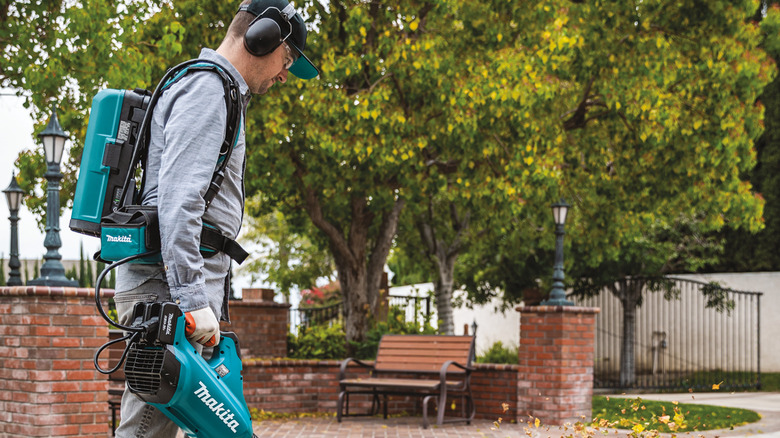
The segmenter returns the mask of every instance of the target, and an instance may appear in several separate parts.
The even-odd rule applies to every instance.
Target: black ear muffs
[[[244,36],[244,44],[246,49],[254,56],[263,56],[273,51],[292,34],[292,24],[290,20],[297,13],[291,3],[281,10],[272,6],[265,9],[262,13],[258,14],[250,24]],[[238,9],[241,11],[249,11],[249,7],[245,5]],[[280,23],[286,24],[286,29],[282,30]],[[278,20],[270,17],[275,15],[278,16]]]
[[[244,44],[246,49],[254,56],[263,56],[273,51],[283,42],[281,29],[278,23],[274,19],[265,17],[258,15],[249,26],[244,36]]]

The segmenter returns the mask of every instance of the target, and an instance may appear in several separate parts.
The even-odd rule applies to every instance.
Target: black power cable
[[[100,294],[101,284],[110,271],[119,266],[137,259],[151,256],[159,252],[159,250],[156,250],[130,256],[115,262],[107,266],[97,277],[95,289],[95,300],[97,308],[100,314],[108,323],[128,332],[130,332],[121,338],[116,340],[110,341],[99,348],[94,355],[94,365],[97,371],[103,374],[110,374],[118,370],[125,360],[129,350],[130,345],[140,337],[145,330],[145,327],[133,326],[126,326],[114,321],[104,310],[100,298]],[[98,361],[101,353],[110,346],[116,343],[129,340],[130,341],[125,348],[121,357],[117,365],[109,370],[101,368]]]

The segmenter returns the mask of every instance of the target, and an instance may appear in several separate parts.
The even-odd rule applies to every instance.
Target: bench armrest
[[[466,377],[468,378],[471,372],[475,370],[475,368],[462,365],[455,361],[449,360],[444,363],[440,369],[440,373],[439,374],[440,378],[440,382],[443,387],[446,386],[447,369],[452,365],[465,371],[466,371]]]
[[[370,365],[365,363],[358,359],[352,358],[351,357],[344,360],[340,365],[339,380],[343,380],[345,377],[347,367],[349,363],[353,362],[362,367],[369,368],[372,372],[374,368],[373,365]]]

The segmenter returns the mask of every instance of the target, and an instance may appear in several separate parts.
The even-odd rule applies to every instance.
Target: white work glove
[[[220,339],[220,326],[215,314],[209,306],[205,308],[185,313],[186,326],[185,329],[185,334],[187,338],[207,347],[211,347],[217,345]]]

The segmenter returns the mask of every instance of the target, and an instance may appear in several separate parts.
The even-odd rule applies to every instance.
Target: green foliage
[[[115,269],[110,272],[109,277],[108,284],[108,288],[113,289],[115,289],[116,285],[116,271]]]
[[[474,304],[485,304],[495,297],[500,297],[505,310],[523,299],[524,292],[536,288],[550,290],[554,252],[555,236],[551,233],[543,233],[545,222],[550,220],[548,211],[542,211],[540,218],[533,218],[534,212],[529,209],[516,221],[508,221],[505,226],[491,230],[478,239],[460,259],[455,272],[456,283],[468,292],[468,301]]]
[[[330,251],[348,301],[346,330],[350,340],[361,340],[367,328],[382,272],[399,221],[411,223],[432,211],[425,223],[440,236],[439,244],[467,263],[473,279],[467,288],[489,298],[491,285],[502,285],[511,300],[539,278],[547,279],[552,236],[549,203],[563,195],[575,204],[567,228],[567,270],[571,276],[623,271],[634,276],[665,268],[667,253],[683,261],[694,253],[692,268],[709,258],[720,241],[699,240],[707,253],[681,251],[664,237],[683,223],[702,237],[724,227],[757,231],[764,225],[761,216],[765,201],[744,178],[756,162],[753,142],[762,132],[762,106],[755,100],[776,71],[763,49],[777,52],[778,8],[771,6],[760,26],[752,23],[756,2],[719,0],[704,2],[541,2],[400,0],[394,3],[307,0],[297,5],[315,29],[306,47],[323,71],[318,81],[292,79],[267,93],[247,117],[248,142],[257,146],[247,158],[247,193],[263,197],[253,217],[279,212],[289,227],[295,251]],[[71,136],[70,161],[64,164],[61,205],[69,203],[85,133],[89,100],[100,87],[150,87],[168,65],[196,55],[201,44],[215,48],[234,9],[228,2],[186,0],[144,2],[82,0],[71,2],[13,2],[0,8],[1,83],[25,91],[41,128],[56,97],[63,126]],[[29,150],[16,159],[29,208],[43,220],[43,153]],[[310,262],[302,276],[287,276],[285,260],[304,260],[302,253],[288,259],[280,252],[277,265],[264,267],[289,285],[322,271]],[[501,278],[500,271],[520,266],[512,278]],[[406,226],[403,241],[415,230]],[[448,220],[453,208],[459,221]]]
[[[106,267],[105,263],[98,261],[96,267],[96,271],[97,273],[94,281],[90,281],[90,284],[94,286],[94,284],[97,280],[97,275],[103,272]],[[101,284],[101,288],[109,288],[110,277],[104,277]],[[90,264],[90,269],[87,269],[91,277],[92,275],[91,262]]]
[[[288,299],[291,289],[304,289],[315,283],[318,278],[330,278],[334,270],[332,257],[320,242],[311,240],[312,227],[310,222],[288,220],[281,212],[275,211],[259,215],[261,196],[256,196],[247,201],[248,225],[245,237],[259,244],[263,256],[254,259],[241,268],[241,272],[250,273],[254,281],[259,272],[267,276],[262,280],[275,284],[277,289]]]
[[[299,359],[342,359],[346,357],[346,340],[344,330],[342,324],[325,324],[302,328],[300,333],[296,336],[288,333],[288,340],[287,345],[289,357]]]
[[[734,300],[729,298],[729,290],[725,289],[719,284],[716,282],[710,282],[702,287],[702,293],[705,298],[705,308],[713,308],[718,312],[730,315],[736,304]]]
[[[399,235],[401,238],[396,240],[396,246],[391,252],[388,258],[387,264],[389,269],[393,274],[390,283],[391,286],[398,286],[425,283],[435,280],[434,270],[426,257],[421,264],[419,256],[409,256],[407,252],[415,250],[401,245],[409,241],[405,238],[410,235],[399,230]],[[404,228],[401,224],[400,228]]]
[[[302,328],[297,336],[291,333],[287,334],[288,356],[292,358],[303,359],[342,359],[346,357],[347,351],[347,345],[352,344],[353,350],[351,356],[360,359],[375,359],[379,342],[383,334],[435,334],[436,330],[431,326],[429,318],[424,318],[422,322],[405,322],[405,310],[397,306],[393,306],[389,309],[388,322],[374,322],[368,331],[364,340],[360,342],[348,341],[345,336],[344,328],[340,323],[316,325]]]
[[[77,267],[75,266],[76,265],[72,266],[70,270],[69,270],[65,273],[65,277],[72,280],[77,280],[79,276]]]
[[[87,282],[85,276],[86,272],[85,271],[85,266],[86,262],[84,254],[84,250],[83,241],[81,241],[80,246],[79,272],[78,278],[79,286],[83,288],[87,286]]]
[[[388,318],[387,322],[375,322],[366,334],[365,339],[361,342],[351,342],[354,348],[353,355],[355,358],[367,360],[376,358],[377,353],[381,337],[386,334],[436,334],[436,329],[431,326],[430,321],[430,317],[425,317],[421,323],[416,320],[408,323],[405,319],[405,309],[397,306],[391,306],[389,310]]]
[[[484,354],[477,357],[476,360],[477,363],[510,364],[518,364],[519,360],[518,351],[518,347],[505,347],[501,341],[496,341]]]
[[[6,263],[4,257],[0,257],[0,286],[4,286],[7,284],[7,280],[5,270],[5,265]]]
[[[780,166],[780,77],[775,77],[773,81],[765,87],[759,99],[764,107],[764,133],[757,139],[755,147],[757,166],[746,173],[756,192],[760,193],[765,200],[764,214],[765,228],[757,233],[752,233],[746,230],[724,230],[717,236],[725,239],[725,250],[721,260],[702,270],[709,272],[747,272],[780,270],[780,254],[776,249],[780,244],[780,174],[776,171]],[[780,4],[776,1],[763,1],[756,20],[760,21],[761,37],[761,45],[776,62],[780,59]],[[762,16],[760,12],[766,6],[766,15]]]
[[[761,390],[768,392],[780,392],[780,373],[761,373]]]
[[[170,4],[161,6],[159,1],[142,2],[125,0],[107,3],[97,0],[81,0],[72,2],[5,2],[0,8],[0,50],[3,54],[0,82],[4,86],[27,91],[25,105],[31,108],[34,119],[38,120],[36,133],[43,128],[53,108],[57,108],[63,128],[71,138],[69,160],[63,163],[63,179],[61,189],[61,208],[69,205],[76,180],[76,174],[86,131],[86,115],[92,98],[99,89],[107,87],[130,89],[137,87],[148,88],[153,84],[153,78],[159,78],[168,64],[181,57],[184,28],[175,19]],[[20,186],[31,196],[25,197],[25,204],[37,219],[40,229],[44,227],[45,196],[46,184],[44,178],[45,166],[42,148],[23,152],[17,159]]]
[[[86,287],[92,288],[93,287],[96,280],[96,276],[93,272],[93,263],[90,262],[90,263],[85,264],[87,269],[85,277]],[[97,272],[99,272],[103,269],[99,269],[99,271]]]

